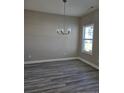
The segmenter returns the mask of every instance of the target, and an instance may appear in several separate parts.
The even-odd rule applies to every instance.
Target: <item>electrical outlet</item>
[[[31,55],[28,55],[28,58],[31,59]]]
[[[64,56],[66,56],[66,53],[64,53]]]

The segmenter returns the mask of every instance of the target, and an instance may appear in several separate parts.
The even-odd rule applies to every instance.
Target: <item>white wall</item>
[[[25,19],[24,28],[24,37],[25,46],[24,44],[25,54],[25,61],[34,60],[38,60],[53,59],[58,58],[73,57],[78,55],[78,50],[77,52],[78,46],[78,37],[79,33],[78,28],[78,18],[74,17],[66,17],[66,23],[71,25],[72,30],[71,34],[66,36],[60,35],[57,34],[56,30],[58,25],[63,23],[63,18],[65,17],[58,15],[48,14],[44,13],[31,11],[25,10],[25,16],[24,14]],[[28,57],[31,55],[31,58]]]
[[[88,61],[89,61],[98,66],[99,64],[99,10],[96,10],[80,18],[80,34],[79,32],[80,38],[80,42],[79,45],[80,43],[79,47],[80,45],[79,55],[80,57]],[[91,55],[84,53],[81,52],[82,37],[82,26],[87,24],[94,24],[94,34],[93,49],[93,54]]]

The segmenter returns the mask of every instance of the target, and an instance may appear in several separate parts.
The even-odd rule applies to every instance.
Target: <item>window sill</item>
[[[92,57],[92,53],[86,51],[82,51],[81,53],[91,55]]]

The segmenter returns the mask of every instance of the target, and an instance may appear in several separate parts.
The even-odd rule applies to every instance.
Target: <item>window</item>
[[[92,54],[93,42],[93,35],[94,25],[92,24],[90,25],[83,26],[82,40],[82,52],[90,54]]]

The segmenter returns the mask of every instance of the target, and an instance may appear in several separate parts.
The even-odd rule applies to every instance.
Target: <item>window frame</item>
[[[93,54],[93,49],[94,36],[94,24],[89,24],[87,25],[83,25],[82,29],[83,27],[82,32],[82,40],[81,45],[82,43],[81,48],[81,53],[83,53],[91,55]],[[89,27],[87,26],[93,26],[93,35],[92,39],[86,39],[85,36],[85,30],[84,32],[85,27]],[[85,42],[84,41],[86,40],[91,40],[92,42],[92,51],[90,52],[86,51],[84,48],[85,44],[84,46]]]

